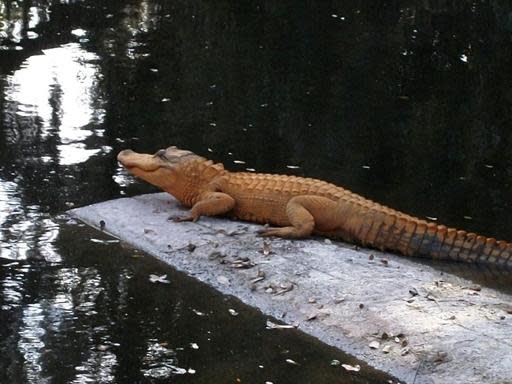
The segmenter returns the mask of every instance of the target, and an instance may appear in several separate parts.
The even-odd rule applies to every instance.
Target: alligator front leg
[[[325,197],[304,195],[294,197],[287,203],[286,212],[291,225],[286,227],[265,229],[258,232],[263,236],[274,236],[286,238],[304,238],[310,236],[315,229],[321,232],[327,232],[337,227],[337,224],[335,220],[336,202]]]
[[[219,192],[207,192],[202,195],[200,200],[195,203],[186,216],[173,218],[175,222],[191,221],[196,222],[202,215],[211,216],[221,215],[230,211],[235,206],[235,200],[230,195]]]

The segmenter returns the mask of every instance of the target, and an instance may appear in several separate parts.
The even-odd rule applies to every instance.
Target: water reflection
[[[104,130],[100,127],[104,117],[104,111],[101,106],[101,100],[97,98],[98,67],[93,63],[97,56],[84,50],[76,43],[70,43],[54,49],[43,50],[43,54],[29,57],[13,75],[7,78],[6,95],[6,103],[8,111],[23,118],[30,117],[33,123],[25,122],[19,127],[22,131],[22,138],[8,137],[9,142],[20,140],[31,142],[35,136],[39,140],[45,140],[51,135],[58,138],[59,164],[66,165],[84,162],[93,155],[111,150],[108,146],[87,149],[84,141],[91,136],[102,137]]]
[[[16,184],[12,182],[6,182],[0,179],[0,226],[4,228],[3,224],[6,223],[7,219],[12,215],[19,211],[21,205],[19,197],[16,192]],[[3,244],[6,237],[1,231],[0,234],[0,246]]]
[[[0,50],[21,50],[23,46],[17,45],[24,39],[35,39],[39,37],[39,34],[33,30],[42,22],[48,21],[49,15],[49,5],[45,2],[38,2],[37,6],[31,6],[32,1],[2,1],[0,4],[0,15],[5,15],[0,20],[0,37],[5,43],[0,45]]]
[[[142,369],[144,376],[160,379],[165,379],[175,375],[187,374],[187,369],[181,368],[176,366],[176,353],[172,350],[166,347],[166,343],[161,343],[154,339],[149,339],[147,345],[147,352],[143,359],[144,366],[147,367]]]
[[[22,324],[19,331],[20,339],[18,343],[18,348],[25,362],[24,367],[26,378],[28,383],[46,383],[49,381],[42,376],[43,368],[41,362],[42,353],[45,346],[43,339],[45,335],[43,310],[40,303],[27,305],[23,311],[22,320]]]
[[[3,182],[0,178],[0,259],[21,260],[26,260],[30,258],[36,260],[40,259],[44,260],[48,263],[59,263],[62,257],[55,250],[53,245],[59,233],[58,226],[54,221],[44,215],[41,215],[41,207],[37,205],[22,207],[20,196],[16,189],[16,184],[11,182]]]
[[[16,307],[20,306],[22,302],[24,291],[24,280],[26,277],[26,275],[18,270],[17,271],[14,267],[19,265],[16,263],[10,263],[2,267],[11,269],[6,271],[4,277],[2,281],[2,311],[6,311]]]
[[[0,355],[0,382],[48,383],[53,382],[85,383],[138,382],[165,382],[183,377],[185,382],[196,379],[200,382],[226,382],[241,378],[248,383],[252,376],[260,382],[274,378],[283,383],[296,383],[299,368],[285,363],[283,357],[290,353],[304,364],[304,375],[312,382],[338,382],[341,372],[336,368],[319,370],[315,367],[328,367],[333,358],[351,362],[350,358],[313,340],[284,332],[265,331],[265,318],[253,310],[226,298],[189,278],[165,268],[156,260],[131,257],[135,251],[88,241],[98,233],[89,229],[61,224],[61,237],[55,244],[61,254],[68,255],[63,265],[53,267],[15,263],[0,265],[0,279],[2,283],[0,322],[9,326],[0,328],[0,350],[10,352]],[[149,277],[152,273],[169,275],[170,284],[152,284]],[[375,372],[364,366],[357,383],[374,382],[370,378]],[[239,315],[235,318],[229,314],[228,308],[235,308]],[[386,378],[378,373],[375,382],[381,382]],[[256,349],[247,347],[254,342]]]
[[[77,372],[76,377],[70,382],[75,384],[94,383],[111,383],[115,380],[114,370],[117,365],[117,358],[114,353],[107,351],[90,351],[90,355],[86,361],[81,365],[76,366],[75,369]]]

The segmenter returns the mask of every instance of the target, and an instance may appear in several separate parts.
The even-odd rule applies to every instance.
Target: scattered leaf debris
[[[483,289],[482,288],[480,285],[476,284],[475,284],[473,285],[472,285],[466,288],[469,288],[467,289],[474,291],[479,292]]]
[[[226,257],[226,255],[218,251],[214,251],[210,253],[208,257],[209,260],[214,260],[218,258],[222,258],[221,259]]]
[[[118,243],[121,241],[117,239],[102,239],[90,238],[90,241],[95,243],[102,244],[111,244]]]
[[[435,363],[439,363],[440,364],[448,361],[448,354],[445,352],[437,352],[433,360]]]
[[[261,251],[262,254],[266,256],[271,255],[269,254],[273,253],[273,252],[271,248],[271,242],[269,241],[263,241],[263,247]]]
[[[270,320],[267,319],[266,324],[266,329],[292,329],[297,328],[297,325],[283,324],[279,324],[275,323]]]
[[[299,366],[300,364],[295,361],[291,359],[286,359],[285,361],[290,364],[293,365]]]
[[[376,341],[371,341],[373,342],[370,342],[368,346],[372,349],[378,349],[380,346],[380,342]]]
[[[508,313],[506,314],[512,314],[512,306],[508,307],[504,310]]]
[[[294,284],[295,283],[288,282],[286,283],[282,283],[279,285],[279,289],[275,290],[274,296],[275,295],[281,295],[292,290],[293,290]]]
[[[149,277],[149,281],[152,283],[162,283],[169,284],[170,282],[171,281],[167,280],[167,274],[161,275],[150,274]]]
[[[359,372],[361,368],[360,365],[356,365],[342,364],[341,366],[346,370],[348,371]]]
[[[238,258],[235,260],[230,262],[230,263],[233,268],[242,269],[248,269],[254,267],[256,264],[251,261],[248,257],[241,257],[243,258]]]
[[[266,278],[266,273],[263,271],[259,269],[255,277],[254,277],[249,281],[253,284],[254,284],[263,280]]]
[[[230,285],[230,280],[225,276],[218,276],[217,279],[218,282],[223,285],[228,286]]]
[[[430,291],[425,297],[427,300],[437,302],[437,299]]]
[[[192,309],[192,311],[197,315],[202,317],[207,315],[205,313],[195,309]]]

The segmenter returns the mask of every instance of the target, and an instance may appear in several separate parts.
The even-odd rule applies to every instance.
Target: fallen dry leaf
[[[273,322],[269,320],[267,320],[266,323],[266,329],[292,329],[297,327],[295,325],[283,324],[278,324]]]
[[[223,285],[228,286],[230,285],[230,282],[228,278],[224,276],[218,276],[217,279],[218,282]]]
[[[285,361],[290,364],[293,365],[297,365],[297,366],[300,364],[295,361],[291,359],[286,359]]]
[[[171,281],[167,280],[167,275],[165,274],[160,276],[152,274],[150,274],[149,277],[149,281],[153,283],[162,283],[169,284],[170,282]]]
[[[350,371],[359,372],[360,370],[360,365],[356,365],[354,366],[347,364],[343,364],[341,365],[345,370]]]
[[[373,341],[369,343],[369,347],[372,349],[378,349],[380,347],[380,343],[377,341]]]

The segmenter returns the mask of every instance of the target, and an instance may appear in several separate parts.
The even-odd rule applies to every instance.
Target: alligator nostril
[[[132,150],[128,149],[127,149],[118,153],[117,159],[120,160],[124,157],[127,156],[128,156],[134,153]]]

